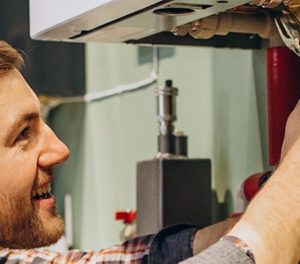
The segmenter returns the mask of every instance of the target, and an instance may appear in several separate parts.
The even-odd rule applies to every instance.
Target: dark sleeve
[[[229,241],[224,240],[220,240],[220,241],[210,247],[199,254],[187,260],[180,263],[181,264],[253,264],[255,263],[244,251],[237,247]]]
[[[179,262],[188,258],[192,257],[192,240],[195,233],[199,228],[192,225],[183,224],[181,225],[176,225],[168,227],[162,230],[155,236],[149,251],[148,262],[150,264],[175,264]]]

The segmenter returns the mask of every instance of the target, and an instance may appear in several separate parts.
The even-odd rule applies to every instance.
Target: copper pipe
[[[208,39],[216,35],[222,35],[224,36],[231,32],[240,33],[257,34],[264,38],[270,38],[274,31],[274,24],[269,14],[265,12],[260,13],[256,14],[248,14],[230,13],[226,12],[215,15],[198,20],[186,25],[182,28],[178,26],[173,32],[176,36],[176,33],[189,34],[193,37],[197,39]]]

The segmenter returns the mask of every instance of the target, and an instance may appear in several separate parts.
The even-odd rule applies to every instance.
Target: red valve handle
[[[130,224],[134,222],[136,218],[136,214],[137,214],[135,210],[130,210],[132,211],[117,211],[115,214],[115,220],[124,220],[122,221],[126,224]]]
[[[260,179],[264,173],[257,173],[250,176],[245,180],[244,185],[244,192],[245,196],[248,201],[252,200],[252,199],[255,195],[259,189],[259,183]]]

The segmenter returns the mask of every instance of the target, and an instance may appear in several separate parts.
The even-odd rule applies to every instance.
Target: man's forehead
[[[8,73],[4,75],[0,76],[0,105],[12,105],[30,103],[34,104],[39,105],[39,101],[36,96],[23,77],[17,70],[13,70]]]
[[[20,118],[20,116],[25,116],[33,113],[40,114],[40,105],[39,101],[37,97],[28,85],[22,76],[18,71],[12,71],[12,73],[0,77],[0,124],[7,123],[15,122],[15,118]]]

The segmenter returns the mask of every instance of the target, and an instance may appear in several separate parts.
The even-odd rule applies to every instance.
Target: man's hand
[[[193,245],[193,251],[194,255],[202,251],[219,240],[223,236],[227,234],[238,237],[244,241],[253,251],[257,264],[290,264],[297,263],[300,257],[300,194],[299,196],[300,188],[300,105],[299,101],[295,108],[290,115],[287,121],[284,140],[281,155],[281,164],[268,181],[264,187],[252,201],[241,219],[230,219],[200,230],[196,233]]]
[[[257,264],[287,264],[297,263],[300,258],[300,194],[300,105],[299,101],[295,108],[290,115],[286,124],[285,137],[282,149],[280,165],[262,189],[249,205],[245,213],[229,234],[241,238],[253,251]]]

